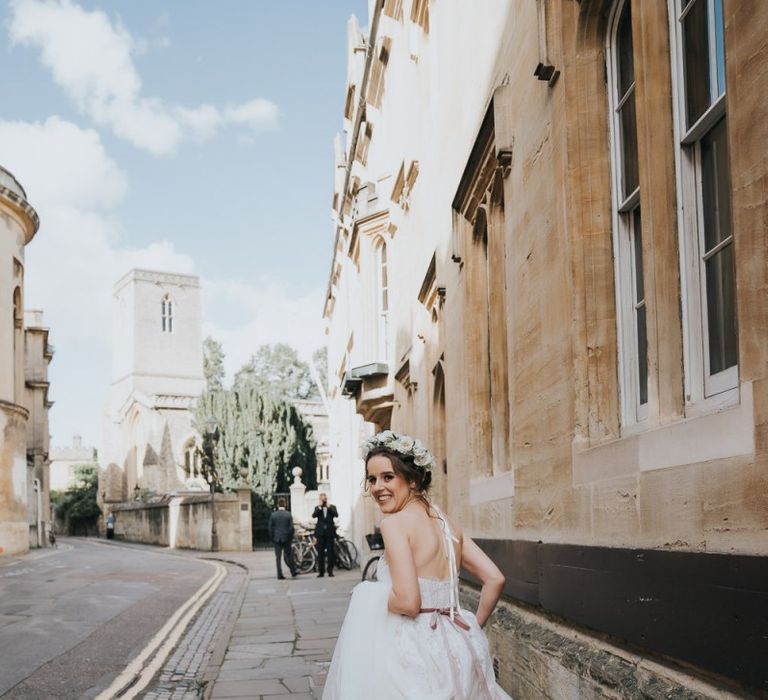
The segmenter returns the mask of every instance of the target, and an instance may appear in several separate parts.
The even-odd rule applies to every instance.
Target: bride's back
[[[445,536],[441,519],[447,516],[438,513],[432,508],[429,513],[419,503],[419,507],[411,507],[397,514],[403,520],[406,527],[418,578],[447,579],[450,574],[449,563],[445,547]],[[461,562],[461,535],[450,525],[451,532],[459,542],[451,542],[455,549],[456,561]]]

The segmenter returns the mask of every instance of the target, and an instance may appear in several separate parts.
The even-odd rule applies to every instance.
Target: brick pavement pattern
[[[258,551],[248,554],[230,557],[248,566],[250,577],[241,609],[215,681],[205,695],[214,699],[235,698],[266,698],[319,699],[338,634],[348,605],[352,588],[360,581],[360,569],[337,571],[334,578],[318,578],[314,573],[300,576],[295,579],[277,580],[275,574],[274,553]]]
[[[153,682],[142,697],[146,700],[196,700],[203,695],[205,684],[201,676],[211,660],[216,644],[227,640],[221,640],[226,616],[234,601],[235,596],[247,573],[242,568],[229,564],[227,576],[193,621]]]

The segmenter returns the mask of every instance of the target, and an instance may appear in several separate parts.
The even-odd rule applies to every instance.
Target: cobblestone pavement
[[[245,568],[227,563],[228,574],[216,592],[199,613],[153,682],[143,696],[146,700],[195,700],[203,696],[206,684],[206,673],[212,664],[216,663],[215,655],[217,647],[226,644],[226,637],[231,631],[231,625],[227,624],[228,617],[236,615],[240,602],[237,597],[247,573]]]
[[[322,696],[322,688],[352,588],[360,579],[360,569],[337,572],[334,578],[319,578],[314,574],[300,576],[295,579],[276,580],[273,552],[259,551],[230,557],[248,566],[250,577],[241,609],[220,666],[212,671],[217,677],[205,690],[205,696],[215,699],[232,698],[316,699]]]

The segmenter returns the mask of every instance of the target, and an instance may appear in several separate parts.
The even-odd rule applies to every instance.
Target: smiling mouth
[[[382,495],[376,496],[376,500],[380,503],[383,503],[389,500],[391,500],[391,495],[386,494]]]

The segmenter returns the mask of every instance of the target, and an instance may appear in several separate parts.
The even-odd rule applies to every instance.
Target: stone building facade
[[[182,488],[208,489],[201,478],[197,446],[200,440],[192,424],[192,410],[204,387],[199,280],[197,276],[135,269],[116,282],[113,294],[113,379],[104,419],[103,446],[100,455],[100,496],[109,511],[109,504],[131,500],[140,492],[163,494]]]
[[[24,309],[24,250],[37,232],[39,225],[38,215],[29,203],[24,189],[10,172],[0,168],[0,308],[2,312],[0,316],[0,555],[20,553],[28,549],[30,536],[29,531],[27,445],[29,410],[26,405]]]
[[[47,534],[52,524],[50,503],[49,410],[53,404],[49,397],[48,367],[53,357],[53,348],[48,341],[49,330],[43,322],[43,311],[29,310],[24,313],[25,329],[25,406],[28,412],[26,443],[29,543],[31,547],[48,546]]]
[[[376,524],[372,506],[361,494],[360,438],[388,426],[423,438],[436,453],[435,496],[507,574],[503,603],[488,631],[501,682],[515,698],[633,696],[717,697],[768,687],[765,640],[768,550],[768,256],[766,230],[768,215],[768,4],[749,0],[552,0],[474,3],[385,0],[373,3],[367,32],[350,20],[344,133],[335,143],[335,239],[325,307],[331,381],[331,472],[334,494],[345,493],[358,539]],[[475,595],[472,581],[465,577],[467,597]]]
[[[82,444],[82,436],[74,435],[72,439],[72,444],[68,446],[53,446],[50,451],[50,490],[63,492],[75,485],[76,479],[75,468],[80,465],[89,465],[98,466],[98,453],[95,447]]]

